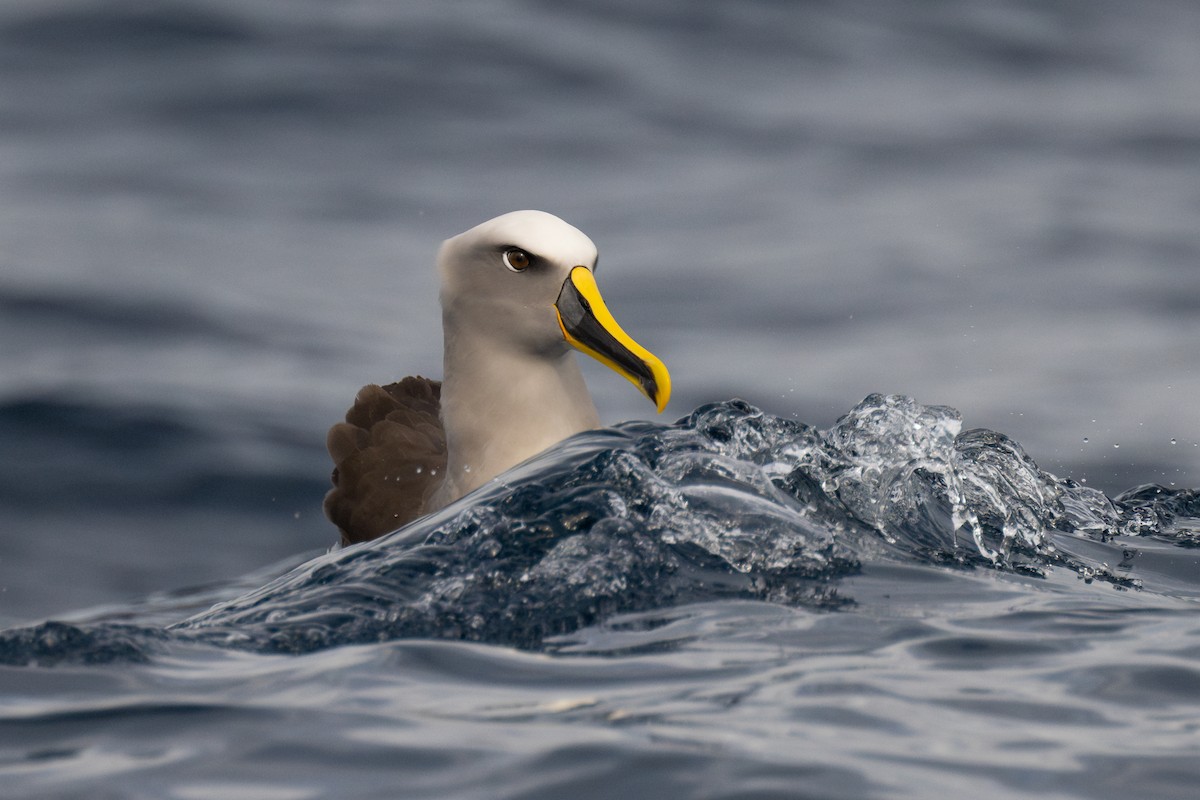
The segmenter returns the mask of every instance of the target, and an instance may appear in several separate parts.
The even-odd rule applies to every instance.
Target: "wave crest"
[[[330,554],[254,593],[182,623],[178,631],[210,640],[292,651],[352,642],[415,636],[480,640],[529,647],[617,613],[716,599],[745,598],[829,608],[850,601],[838,595],[836,579],[857,572],[862,562],[882,559],[988,567],[1036,575],[1057,566],[1122,587],[1139,587],[1139,579],[1112,569],[1104,558],[1122,551],[1059,546],[1077,537],[1102,545],[1115,537],[1152,534],[1186,545],[1195,537],[1195,493],[1144,488],[1120,501],[1040,470],[1015,441],[990,430],[961,431],[961,416],[952,408],[922,405],[907,397],[871,395],[826,431],[771,415],[738,400],[703,406],[673,426],[634,422],[576,437],[457,504],[378,541]]]
[[[0,634],[0,662],[142,657],[166,638],[266,651],[303,652],[344,644],[417,637],[483,641],[533,649],[554,646],[546,641],[621,614],[727,599],[759,600],[829,610],[854,601],[839,593],[839,580],[875,563],[984,568],[1036,577],[1067,568],[1086,581],[1200,597],[1195,564],[1179,555],[1200,544],[1200,493],[1145,485],[1111,500],[1101,492],[1041,471],[1016,442],[992,430],[961,430],[961,416],[951,407],[921,405],[908,397],[871,395],[826,431],[775,416],[737,400],[703,406],[673,425],[635,422],[579,435],[507,473],[466,498],[383,538],[318,557],[257,589],[168,628],[148,627],[140,648],[127,614],[118,625],[70,629],[32,628]]]

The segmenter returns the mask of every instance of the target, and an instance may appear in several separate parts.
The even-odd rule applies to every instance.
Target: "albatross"
[[[411,376],[386,386],[363,386],[343,421],[330,428],[326,445],[335,466],[323,509],[340,531],[343,545],[380,537],[475,490],[512,467],[575,434],[600,427],[600,420],[573,351],[583,351],[628,379],[662,412],[670,397],[670,377],[663,363],[623,331],[604,304],[594,277],[599,252],[587,235],[555,216],[541,211],[519,211],[501,215],[443,242],[437,257],[443,318],[443,382]]]

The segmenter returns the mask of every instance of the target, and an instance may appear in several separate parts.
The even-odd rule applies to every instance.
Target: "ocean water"
[[[746,2],[422,3],[194,0],[10,0],[0,11],[0,795],[17,798],[602,797],[1194,797],[1200,781],[1200,403],[1200,11],[1187,2]],[[672,369],[676,395],[662,418],[611,372],[585,367],[608,430],[577,437],[447,510],[369,546],[328,552],[337,535],[319,512],[329,468],[322,440],[361,384],[441,371],[433,253],[441,240],[500,212],[541,207],[584,229],[601,247],[600,284],[618,320]]]

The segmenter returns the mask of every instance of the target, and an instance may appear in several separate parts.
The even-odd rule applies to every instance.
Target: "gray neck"
[[[504,471],[572,435],[601,426],[600,421],[575,356],[564,341],[560,353],[529,353],[496,346],[494,336],[477,330],[446,331],[441,411],[448,449],[447,474],[432,503],[440,507],[481,486]]]

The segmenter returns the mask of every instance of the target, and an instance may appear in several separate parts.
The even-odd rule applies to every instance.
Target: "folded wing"
[[[343,423],[335,424],[328,433],[327,448],[335,464],[332,476],[333,488],[326,494],[324,505],[326,516],[340,529],[343,545],[370,540],[397,529],[425,513],[429,499],[442,481],[446,462],[445,434],[439,417],[441,383],[420,377],[408,377],[387,386],[367,385],[360,390]]]

